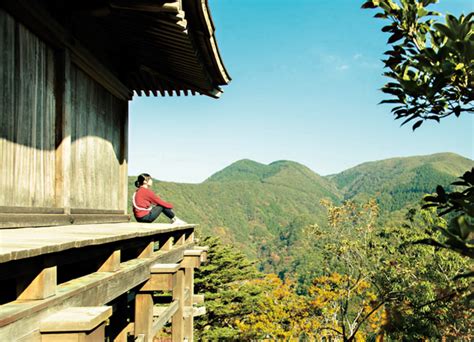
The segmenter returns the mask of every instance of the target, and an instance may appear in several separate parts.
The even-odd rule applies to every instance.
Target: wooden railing
[[[207,249],[195,247],[194,234],[194,225],[130,224],[79,225],[63,227],[33,228],[0,230],[0,280],[3,288],[0,305],[0,341],[27,341],[53,340],[66,334],[83,334],[83,338],[94,338],[96,342],[99,335],[115,341],[126,341],[130,335],[137,340],[151,341],[170,319],[172,323],[172,337],[174,341],[193,340],[193,316],[199,312],[192,305],[202,301],[202,297],[193,294],[194,271],[206,258]],[[172,295],[167,305],[155,306],[153,301],[156,291],[170,291]],[[72,309],[81,312],[76,321],[65,321],[60,317],[69,317]],[[107,316],[108,308],[112,308],[111,315]]]

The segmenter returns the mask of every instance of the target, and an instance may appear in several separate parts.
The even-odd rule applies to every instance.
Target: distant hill
[[[452,153],[440,153],[432,155],[396,158],[364,163],[335,175],[329,176],[328,179],[332,180],[342,193],[345,199],[367,200],[369,198],[377,198],[380,207],[384,210],[391,212],[399,210],[409,205],[419,201],[424,194],[433,192],[437,184],[447,186],[466,171],[474,166],[474,161]]]
[[[219,171],[200,184],[185,184],[156,181],[153,190],[164,199],[174,203],[178,215],[188,222],[199,223],[202,233],[217,235],[238,246],[250,256],[255,257],[257,249],[278,236],[281,227],[291,227],[296,220],[300,226],[302,222],[324,224],[326,216],[325,211],[319,203],[322,198],[329,199],[337,203],[345,199],[365,200],[376,197],[383,211],[388,212],[398,211],[419,201],[423,194],[432,192],[438,184],[447,185],[468,169],[474,166],[474,161],[451,153],[442,153],[433,155],[390,159],[365,163],[335,175],[322,177],[305,166],[291,161],[277,161],[267,165],[246,159],[238,161]],[[129,196],[133,194],[135,177],[129,177]]]
[[[177,214],[187,221],[198,223],[205,234],[218,234],[228,241],[240,246],[251,256],[255,256],[256,248],[268,239],[272,239],[281,226],[286,226],[296,218],[305,217],[308,221],[321,223],[325,218],[325,212],[319,202],[323,197],[337,202],[342,199],[342,195],[331,181],[320,176],[301,164],[288,161],[279,161],[266,165],[247,160],[242,160],[236,162],[215,174],[201,184],[184,184],[156,181],[153,190],[163,198],[170,201],[175,205]],[[133,194],[135,177],[129,177],[129,195]]]

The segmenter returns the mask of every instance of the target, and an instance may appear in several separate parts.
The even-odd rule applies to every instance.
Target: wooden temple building
[[[217,98],[230,80],[219,53],[214,34],[214,28],[206,0],[1,0],[0,8],[0,341],[152,341],[165,325],[170,328],[173,341],[193,341],[193,317],[202,312],[203,297],[193,293],[194,269],[206,260],[207,248],[197,246],[194,237],[194,224],[179,225],[130,223],[127,189],[128,131],[128,103],[134,95],[174,96],[200,94]]]

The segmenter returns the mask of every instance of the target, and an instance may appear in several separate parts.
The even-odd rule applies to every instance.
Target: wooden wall
[[[68,35],[58,31],[57,26],[34,32],[36,26],[28,27],[21,24],[22,10],[11,15],[0,7],[0,228],[53,225],[74,223],[113,222],[127,221],[127,137],[129,91],[101,64],[76,41],[71,47],[67,40]],[[39,22],[52,23],[49,17],[43,20],[39,17]],[[27,20],[37,13],[33,11],[28,13]]]
[[[71,208],[122,209],[120,181],[121,133],[124,122],[123,117],[128,103],[118,99],[80,69],[73,65],[71,69],[71,99],[72,103],[71,116],[71,139],[72,143],[71,166],[72,175],[71,182],[71,191],[74,195],[71,199]]]
[[[0,141],[0,206],[53,207],[55,200],[55,85],[54,52],[23,26],[16,24],[12,17],[0,10],[0,128],[1,132]]]

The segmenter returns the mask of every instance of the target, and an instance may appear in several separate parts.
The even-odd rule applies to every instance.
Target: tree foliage
[[[384,26],[382,31],[391,33],[388,43],[392,47],[386,53],[385,67],[389,69],[384,75],[392,79],[381,90],[394,97],[381,102],[397,105],[391,109],[396,119],[404,119],[403,124],[416,120],[412,127],[414,131],[426,120],[439,120],[452,115],[459,116],[463,113],[474,113],[474,12],[456,17],[447,13],[444,23],[434,19],[440,14],[426,9],[438,0],[368,0],[361,7],[381,10],[374,17],[390,20],[391,24]],[[435,196],[427,196],[425,207],[436,206],[441,217],[452,212],[448,227],[434,226],[445,235],[441,240],[430,237],[417,242],[453,250],[472,259],[474,255],[474,181],[473,170],[464,173],[460,181],[452,184],[462,187],[463,191],[448,192],[443,186],[438,185]],[[473,271],[466,275],[474,276]]]
[[[436,246],[453,250],[472,259],[474,258],[474,167],[471,171],[467,171],[464,175],[460,177],[460,180],[453,183],[453,185],[459,186],[461,190],[451,192],[447,192],[442,186],[438,186],[436,190],[436,194],[432,196],[426,196],[424,199],[426,203],[423,208],[436,207],[441,217],[451,213],[451,218],[447,227],[436,225],[435,228],[443,233],[443,237],[439,239],[428,238],[419,242],[431,244]],[[468,274],[474,276],[473,271]]]
[[[391,95],[391,99],[383,100],[382,103],[394,104],[392,111],[396,119],[404,119],[402,125],[414,121],[413,130],[417,128],[426,120],[434,120],[438,122],[443,118],[453,115],[459,116],[463,113],[474,113],[474,13],[457,17],[447,14],[444,23],[438,20],[440,14],[427,8],[438,0],[370,0],[363,3],[362,8],[379,9],[375,17],[389,20],[390,24],[383,27],[381,31],[390,33],[387,43],[391,45],[391,49],[386,52],[385,67],[389,70],[383,74],[392,79],[381,89],[385,93]]]

